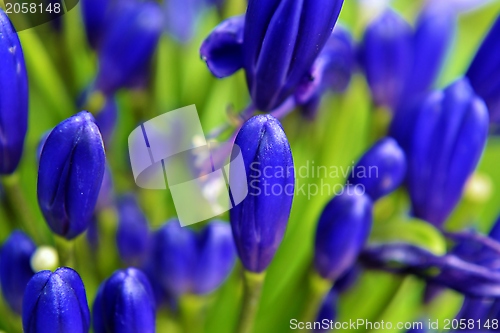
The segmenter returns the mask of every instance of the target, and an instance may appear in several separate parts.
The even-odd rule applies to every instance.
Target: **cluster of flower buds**
[[[375,105],[386,107],[395,111],[403,104],[408,103],[428,92],[436,79],[452,39],[455,27],[455,17],[447,6],[429,4],[424,9],[417,20],[415,31],[398,13],[389,9],[373,21],[366,29],[360,49],[360,62],[369,84]]]
[[[219,78],[230,75],[241,68],[245,70],[248,88],[254,105],[257,109],[264,111],[270,111],[279,107],[286,99],[292,95],[304,79],[308,77],[313,64],[328,41],[334,27],[343,4],[342,0],[313,2],[288,0],[282,1],[276,0],[270,1],[257,0],[250,1],[245,17],[238,17],[222,23],[216,28],[201,47],[201,55],[214,75]]]

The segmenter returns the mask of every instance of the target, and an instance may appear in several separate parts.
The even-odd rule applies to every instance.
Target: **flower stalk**
[[[255,273],[245,270],[243,273],[243,280],[244,286],[243,303],[239,319],[237,330],[238,333],[250,333],[253,331],[253,327],[257,314],[263,286],[265,278],[265,272],[261,273]]]

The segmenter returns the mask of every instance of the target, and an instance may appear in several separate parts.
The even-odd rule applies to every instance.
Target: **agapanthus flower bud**
[[[255,106],[260,110],[269,111],[279,106],[290,96],[310,68],[329,38],[336,22],[344,0],[320,0],[316,1],[278,0],[250,0],[245,18],[244,40],[243,49],[244,63],[249,91]]]
[[[323,71],[323,86],[335,92],[341,92],[346,90],[350,82],[355,65],[355,56],[354,43],[350,32],[345,28],[340,25],[336,25],[332,33],[325,46],[320,54],[319,58],[324,60]]]
[[[231,272],[234,266],[236,258],[236,250],[232,236],[230,224],[219,221],[213,221],[205,227],[198,236],[198,256],[197,263],[193,277],[193,292],[196,294],[206,294],[212,292],[220,286]]]
[[[186,293],[207,294],[219,287],[227,277],[233,268],[235,260],[235,248],[229,225],[218,221],[211,221],[199,234],[188,228],[182,228],[178,220],[174,219],[168,222],[153,235],[152,249],[147,266],[147,270],[155,282],[159,283],[168,294],[178,296]]]
[[[94,211],[103,178],[105,167],[105,155],[101,135],[92,115],[86,111],[82,111],[57,125],[46,140],[41,155],[38,176],[38,185],[37,189],[39,205],[46,220],[53,232],[68,239],[76,237],[86,229]]]
[[[28,120],[28,108],[29,98],[28,81],[22,48],[17,34],[13,26],[4,11],[0,7],[0,58],[2,62],[0,73],[0,116],[0,174],[10,174],[14,172],[20,162],[27,130]]]
[[[116,271],[111,277],[102,283],[98,291],[93,307],[93,328],[95,333],[130,333],[134,332],[155,333],[155,301],[151,285],[143,271],[133,268],[128,269]]]
[[[314,264],[317,271],[323,278],[334,281],[338,279],[352,267],[366,242],[370,233],[372,224],[372,201],[366,194],[360,193],[353,187],[347,186],[341,194],[336,196],[327,204],[322,213],[316,230]]]
[[[128,4],[121,9],[118,13],[119,16],[111,22],[102,41],[99,53],[99,70],[94,87],[107,95],[110,95],[120,88],[128,84],[146,68],[154,52],[163,27],[163,16],[159,7],[154,1],[145,1],[143,2],[135,2]]]
[[[236,137],[235,144],[240,147],[244,162],[249,192],[246,198],[239,204],[230,210],[230,220],[238,254],[245,268],[250,271],[258,273],[263,272],[271,262],[283,238],[288,221],[292,203],[295,183],[293,159],[289,143],[279,121],[270,115],[260,115],[252,118],[245,123]],[[237,172],[230,170],[230,178],[242,176]]]
[[[127,194],[118,200],[117,209],[118,207],[118,228],[116,238],[119,253],[122,260],[130,266],[138,266],[143,262],[147,255],[149,242],[149,230],[147,220],[139,205],[135,196],[131,194]]]
[[[452,6],[446,5],[438,5],[433,2],[429,2],[424,8],[417,19],[413,41],[413,64],[410,76],[406,83],[404,99],[415,97],[420,98],[430,90],[435,82],[438,76],[452,41],[456,26],[456,21]]]
[[[30,238],[23,231],[15,230],[7,239],[2,246],[0,253],[0,283],[3,297],[13,311],[19,314],[22,312],[22,303],[25,287],[34,274],[30,264],[31,257],[36,250],[36,246]]]
[[[368,82],[374,102],[378,106],[383,106],[393,109],[397,107],[401,99],[402,93],[411,71],[413,63],[413,52],[412,43],[413,33],[409,24],[400,16],[392,10],[388,10],[376,19],[367,27],[363,39],[360,52],[360,60]]]
[[[466,74],[472,86],[477,94],[484,99],[488,107],[490,116],[490,122],[495,123],[500,122],[500,81],[499,77],[500,59],[500,47],[498,41],[498,37],[500,33],[500,17],[498,17],[482,44],[472,62]]]
[[[302,114],[308,119],[313,120],[315,117],[319,108],[322,96],[326,91],[343,92],[349,85],[354,68],[356,58],[352,39],[349,31],[337,24],[332,33],[325,46],[309,71],[308,75],[304,77],[296,89],[294,96],[297,105],[301,107]]]
[[[81,11],[86,34],[87,40],[89,44],[93,49],[97,49],[105,32],[106,26],[109,19],[108,12],[114,0],[81,0]]]
[[[404,179],[406,174],[406,160],[404,152],[393,138],[388,137],[379,141],[368,151],[367,151],[353,169],[348,180],[348,184],[357,185],[361,185],[373,201],[375,201],[393,191],[400,186]]]
[[[231,75],[243,67],[243,40],[245,16],[237,16],[228,19],[219,24],[204,41],[200,49],[200,54],[203,60],[206,62],[209,69],[214,76],[218,78],[223,78]]]
[[[63,332],[88,333],[90,326],[90,313],[86,296],[85,288],[81,279],[77,272],[70,268],[62,267],[53,272],[47,270],[36,273],[29,282],[27,286],[24,294],[22,316],[23,328],[25,333],[54,333]]]
[[[153,274],[160,285],[171,295],[180,295],[190,292],[192,285],[192,271],[196,263],[196,238],[194,232],[188,228],[182,228],[177,219],[172,219],[167,222],[152,235],[152,248],[147,266],[147,271]]]
[[[407,128],[409,140],[405,149],[408,165],[407,180],[414,216],[420,218],[440,227],[444,222],[460,199],[464,185],[476,167],[485,145],[488,131],[488,111],[483,101],[476,96],[469,84],[467,79],[460,79],[444,90],[433,93],[416,109],[416,115]]]

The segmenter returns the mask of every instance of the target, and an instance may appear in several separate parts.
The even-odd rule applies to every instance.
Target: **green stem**
[[[392,117],[391,111],[385,108],[379,107],[373,109],[372,114],[370,139],[370,143],[374,143],[380,139],[386,136],[388,132]]]
[[[258,309],[259,302],[261,297],[262,289],[265,278],[265,273],[253,273],[248,271],[244,271],[243,281],[244,283],[244,288],[243,303],[239,319],[237,331],[239,333],[251,333],[253,329],[254,324]]]
[[[206,298],[202,296],[194,295],[190,294],[186,294],[180,298],[180,308],[183,328],[185,333],[200,333],[204,332],[205,320]]]
[[[305,304],[301,317],[301,322],[311,322],[315,320],[324,299],[326,295],[332,286],[332,282],[323,278],[312,268],[311,268],[307,278],[308,288]]]
[[[58,252],[60,266],[75,268],[76,263],[74,249],[74,240],[67,240],[64,238],[56,235],[54,238],[56,247]]]
[[[37,232],[36,223],[35,218],[30,209],[28,202],[25,197],[19,183],[19,175],[16,173],[8,176],[1,177],[2,183],[6,196],[8,208],[10,208],[14,213],[16,217],[20,222],[24,231],[28,233],[37,243],[40,243],[41,238],[41,234]]]

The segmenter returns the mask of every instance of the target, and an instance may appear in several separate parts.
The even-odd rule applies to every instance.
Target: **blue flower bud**
[[[31,256],[36,251],[36,246],[30,238],[21,231],[15,230],[8,238],[2,246],[0,254],[0,283],[2,291],[2,295],[12,310],[19,314],[22,312],[22,302],[26,285],[34,274],[30,264]]]
[[[207,64],[208,68],[215,77],[219,78],[223,78],[231,75],[243,67],[243,39],[245,16],[237,16],[228,19],[219,24],[204,41],[200,49],[200,54],[202,58]]]
[[[403,98],[406,100],[412,96],[416,98],[422,97],[422,95],[429,92],[436,80],[439,74],[446,56],[451,45],[456,26],[456,20],[453,12],[451,6],[437,5],[430,1],[420,14],[417,20],[413,42],[413,52],[414,58],[412,70],[409,78],[406,83],[406,92]]]
[[[255,106],[260,110],[269,111],[279,106],[290,96],[310,68],[328,40],[339,15],[343,2],[339,0],[298,1],[294,0],[250,0],[246,14],[243,50],[244,63],[249,91]]]
[[[245,123],[239,132],[234,143],[241,148],[241,152],[244,162],[249,192],[246,198],[239,204],[230,210],[230,219],[237,250],[240,259],[247,270],[258,273],[263,272],[271,262],[283,238],[288,221],[292,203],[295,183],[293,158],[287,138],[278,120],[270,115],[260,115],[252,118]],[[230,178],[243,176],[237,172],[230,171]]]
[[[406,174],[406,161],[405,154],[394,139],[390,138],[386,138],[379,141],[367,152],[363,156],[353,169],[347,183],[354,185],[362,185],[367,195],[374,201],[390,193],[400,186],[404,179]]]
[[[46,140],[41,156],[38,174],[38,185],[37,189],[39,205],[46,220],[52,231],[68,239],[76,237],[86,229],[94,211],[103,178],[105,167],[105,156],[102,138],[91,114],[86,111],[82,111],[57,125]]]
[[[500,33],[500,17],[497,19],[487,35],[473,60],[466,74],[472,86],[477,94],[484,99],[488,107],[490,116],[490,122],[495,123],[500,122],[500,47],[498,41],[498,37]]]
[[[108,14],[110,10],[111,4],[114,0],[81,0],[81,11],[86,34],[87,39],[89,44],[93,49],[97,49],[105,32],[106,28],[107,21],[110,19]]]
[[[59,332],[88,333],[90,326],[90,314],[84,286],[82,281],[78,273],[70,268],[62,267],[53,272],[47,271],[41,271],[35,274],[28,284],[24,294],[22,316],[23,328],[25,333],[55,333]]]
[[[319,58],[323,59],[324,63],[323,74],[323,86],[335,92],[342,92],[346,90],[350,82],[355,65],[355,55],[354,44],[350,32],[345,28],[340,25],[336,25],[324,48],[320,54]]]
[[[152,250],[149,256],[149,260],[147,270],[153,274],[156,280],[168,294],[178,296],[189,292],[192,288],[192,280],[193,270],[196,264],[196,235],[190,228],[181,228],[180,223],[177,219],[172,219],[166,223],[152,235]]]
[[[101,45],[99,52],[99,70],[95,84],[96,89],[101,91],[108,95],[125,86],[132,80],[141,74],[147,66],[154,52],[162,30],[163,22],[163,18],[161,10],[157,4],[152,1],[145,1],[130,4],[118,12],[118,16],[111,22],[103,39]]]
[[[196,294],[206,294],[212,292],[220,286],[228,276],[232,270],[234,266],[236,258],[236,251],[230,225],[220,221],[213,221],[204,228],[198,236],[198,257],[193,280],[193,292]]]
[[[350,33],[339,25],[336,25],[327,43],[309,71],[308,75],[303,78],[297,87],[294,96],[296,104],[300,106],[302,114],[306,119],[313,120],[316,116],[317,112],[319,108],[322,96],[328,90],[335,92],[342,92],[346,90],[350,82],[352,74],[354,70],[355,58],[354,46]]]
[[[430,96],[416,109],[417,114],[407,128],[408,141],[405,149],[408,165],[407,180],[414,216],[427,221],[439,227],[443,224],[459,200],[464,186],[468,178],[475,169],[484,148],[488,131],[488,111],[483,101],[475,95],[467,79],[460,79],[443,91],[435,92]]]
[[[317,271],[324,278],[334,281],[338,279],[352,267],[368,238],[371,229],[372,221],[372,201],[367,195],[357,192],[354,187],[347,186],[341,194],[335,197],[327,204],[322,213],[316,230],[314,264]]]
[[[396,108],[400,101],[403,90],[411,71],[413,63],[413,52],[412,43],[413,33],[409,24],[393,10],[388,10],[369,25],[366,30],[364,35],[360,52],[360,60],[368,82],[374,102],[378,106],[384,106],[392,109]]]
[[[235,263],[235,248],[229,224],[218,221],[211,221],[199,234],[188,228],[181,228],[179,221],[175,219],[168,222],[153,235],[152,249],[147,266],[147,270],[154,282],[160,284],[167,294],[177,296],[188,293],[205,294],[212,292],[221,285],[230,273]]]
[[[98,291],[93,307],[93,328],[95,333],[131,333],[136,332],[151,333],[155,333],[155,302],[152,288],[145,274],[139,270],[134,268],[128,268],[128,269],[116,271],[111,277],[102,283]]]
[[[0,7],[0,58],[2,62],[0,73],[0,116],[0,174],[10,174],[14,172],[20,162],[27,130],[28,118],[28,106],[29,100],[28,81],[24,58],[20,42],[16,32],[5,12]]]
[[[118,212],[118,228],[116,238],[119,253],[122,260],[130,266],[138,266],[143,262],[147,255],[149,242],[149,235],[148,222],[135,197],[131,194],[127,194],[120,199],[117,204]]]

